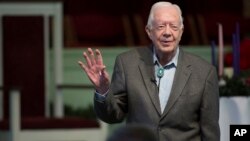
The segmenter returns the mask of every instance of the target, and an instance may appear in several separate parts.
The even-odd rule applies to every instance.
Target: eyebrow
[[[167,24],[176,25],[180,25],[182,23],[178,22],[155,22],[152,24],[157,25],[163,25]]]

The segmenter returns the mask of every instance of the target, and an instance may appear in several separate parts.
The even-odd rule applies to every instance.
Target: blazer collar
[[[186,55],[185,53],[181,48],[180,51],[178,59],[178,65],[175,74],[172,88],[169,99],[168,100],[167,104],[162,115],[161,119],[166,116],[175,103],[182,93],[182,91],[186,84],[191,74],[191,65],[189,61],[186,57]]]
[[[155,108],[159,115],[159,116],[161,115],[160,104],[158,94],[158,88],[157,88],[155,76],[154,71],[153,53],[153,46],[150,46],[145,48],[139,49],[139,51],[138,52],[141,58],[141,61],[138,66],[140,71],[146,88],[153,104]]]

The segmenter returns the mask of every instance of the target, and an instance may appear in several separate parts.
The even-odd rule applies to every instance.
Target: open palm
[[[78,61],[78,63],[83,70],[84,70],[88,77],[95,87],[98,93],[103,94],[107,92],[109,88],[110,83],[109,74],[107,73],[105,65],[104,66],[103,61],[101,53],[97,48],[95,51],[95,55],[91,48],[88,48],[88,52],[83,52],[83,56],[85,59],[86,64],[81,61]]]

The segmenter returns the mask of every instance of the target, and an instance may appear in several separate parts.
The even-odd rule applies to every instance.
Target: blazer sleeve
[[[124,68],[121,57],[119,55],[116,59],[112,76],[111,85],[109,91],[105,100],[103,101],[99,101],[95,99],[94,100],[94,109],[98,118],[99,118],[105,122],[110,123],[117,123],[122,122],[125,117],[126,117],[127,109],[127,99],[126,86],[125,79]]]
[[[220,139],[219,117],[219,91],[218,80],[216,70],[214,67],[211,67],[211,70],[210,70],[205,83],[205,89],[202,97],[201,110],[200,108],[201,116],[201,125],[202,137],[202,141],[219,141]]]

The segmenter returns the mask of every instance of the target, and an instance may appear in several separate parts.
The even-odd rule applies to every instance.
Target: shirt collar
[[[179,48],[178,46],[175,54],[171,61],[169,63],[164,65],[163,67],[173,64],[174,64],[175,67],[177,67],[179,52]],[[156,55],[156,52],[154,47],[153,49],[153,60],[155,64],[157,64],[161,66],[161,64],[160,64]]]

